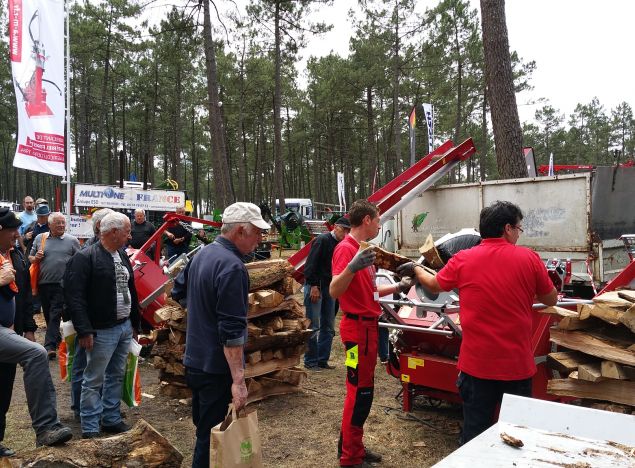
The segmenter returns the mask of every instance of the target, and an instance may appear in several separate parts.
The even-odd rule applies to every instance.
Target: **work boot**
[[[319,364],[318,362],[318,367],[323,369],[327,369],[331,370],[336,368],[336,366],[332,365],[331,365],[327,362],[320,362]]]
[[[121,420],[120,422],[114,425],[109,425],[111,426],[102,425],[100,429],[104,432],[113,434],[117,434],[129,431],[132,427]]]
[[[15,451],[11,449],[0,444],[0,458],[5,457],[11,457],[15,455]]]
[[[62,425],[61,423],[57,423],[47,430],[43,432],[36,437],[36,446],[38,447],[43,445],[50,446],[58,445],[66,442],[70,440],[73,436],[72,432],[70,428]]]
[[[99,432],[83,432],[82,435],[82,439],[88,439],[97,438],[101,435],[100,434]]]
[[[381,462],[382,458],[383,457],[379,454],[374,452],[368,449],[365,449],[365,453],[364,460],[365,461],[369,463],[376,463]]]

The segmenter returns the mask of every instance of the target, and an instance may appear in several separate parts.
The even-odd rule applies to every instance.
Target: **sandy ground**
[[[257,408],[263,449],[264,464],[268,467],[338,467],[336,455],[343,398],[345,390],[345,373],[343,349],[337,335],[334,341],[332,360],[337,369],[309,373],[307,381],[301,393],[275,397],[253,404]],[[457,448],[460,418],[459,408],[443,405],[437,408],[428,405],[423,401],[418,401],[413,412],[409,414],[402,413],[399,399],[400,383],[377,365],[375,399],[365,427],[365,445],[384,456],[382,463],[376,466],[407,468],[431,466]],[[173,444],[184,456],[183,466],[189,466],[195,437],[194,427],[191,421],[191,408],[169,398],[158,395],[158,372],[147,362],[142,362],[141,369],[143,392],[156,396],[152,399],[146,397],[139,407],[130,409],[121,404],[127,421],[133,423],[140,418],[145,419]],[[35,443],[24,395],[21,370],[18,370],[4,444],[19,452],[34,449]],[[70,404],[69,383],[60,381],[57,361],[52,361],[50,367],[57,390],[57,405],[60,419],[72,428],[76,439],[81,437],[81,427],[74,419]],[[43,342],[43,332],[38,331],[38,341]]]

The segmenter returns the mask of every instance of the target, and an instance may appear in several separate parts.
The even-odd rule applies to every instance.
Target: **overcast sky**
[[[631,55],[634,42],[633,34],[635,15],[635,0],[606,0],[602,2],[587,0],[507,0],[506,11],[510,45],[526,61],[535,60],[537,67],[531,82],[535,89],[517,96],[521,121],[532,120],[537,106],[527,104],[539,98],[546,98],[556,108],[568,116],[578,103],[588,103],[596,95],[607,111],[624,101],[635,107],[635,61]],[[347,13],[348,8],[358,2],[351,0],[335,0],[334,6],[316,16],[335,25],[333,30],[321,38],[311,40],[308,48],[303,52],[303,56],[328,54],[332,50],[344,56],[348,54],[348,42],[352,29]],[[416,9],[423,12],[426,7],[432,7],[439,2],[432,0],[418,0]],[[470,0],[472,6],[480,11],[479,0]]]

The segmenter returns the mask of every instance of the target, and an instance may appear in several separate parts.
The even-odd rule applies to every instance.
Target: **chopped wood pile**
[[[592,304],[579,304],[576,312],[558,307],[548,307],[544,312],[561,316],[559,324],[550,330],[550,340],[562,350],[548,354],[547,362],[550,368],[559,372],[567,378],[549,380],[547,391],[552,394],[583,399],[593,407],[615,411],[631,413],[635,410],[635,290],[625,289],[605,293],[595,297]]]
[[[304,306],[293,297],[302,287],[292,277],[293,267],[285,260],[269,260],[247,264],[250,280],[248,320],[248,340],[245,346],[245,374],[248,391],[248,402],[257,401],[266,397],[299,391],[306,377],[306,372],[297,368],[311,333],[310,320],[305,317]],[[155,312],[154,318],[156,322],[164,324],[165,328],[152,331],[155,342],[152,353],[154,366],[160,370],[160,394],[179,399],[191,397],[191,392],[185,382],[185,370],[183,359],[185,350],[187,311],[172,299],[168,299],[165,306]]]

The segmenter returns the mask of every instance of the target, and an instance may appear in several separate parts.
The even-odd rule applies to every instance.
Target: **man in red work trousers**
[[[336,247],[333,255],[332,266],[333,277],[329,290],[331,296],[339,300],[343,315],[340,324],[340,335],[346,351],[346,364],[347,372],[346,391],[338,451],[341,466],[360,467],[368,467],[371,463],[381,461],[381,456],[365,449],[363,442],[363,426],[369,414],[373,399],[374,385],[374,373],[377,359],[378,339],[378,321],[381,311],[378,301],[378,297],[410,289],[413,280],[406,278],[397,284],[376,286],[375,281],[375,268],[373,264],[376,255],[371,247],[360,251],[360,242],[375,238],[379,231],[379,214],[376,206],[365,200],[359,200],[353,203],[349,212],[351,231]]]

